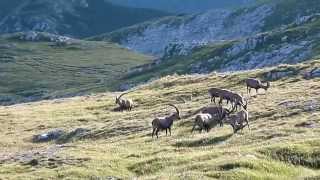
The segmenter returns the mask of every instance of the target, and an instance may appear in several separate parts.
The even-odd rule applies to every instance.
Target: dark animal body
[[[152,122],[153,131],[152,132],[152,136],[153,138],[155,134],[156,135],[158,139],[158,135],[159,131],[166,130],[166,136],[167,134],[168,129],[171,137],[171,128],[173,124],[174,120],[181,119],[180,114],[180,113],[179,109],[175,106],[171,104],[168,105],[171,106],[175,108],[176,112],[170,115],[171,116],[163,117],[159,117],[155,118]]]

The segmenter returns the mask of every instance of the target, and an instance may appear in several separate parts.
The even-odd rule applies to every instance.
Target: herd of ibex
[[[204,130],[208,132],[219,124],[221,126],[226,123],[232,126],[234,134],[235,133],[247,126],[250,130],[249,121],[248,104],[248,100],[241,95],[235,92],[226,89],[214,88],[210,88],[208,91],[211,98],[211,102],[214,102],[216,105],[216,98],[220,98],[218,104],[219,105],[202,108],[201,112],[195,116],[195,121],[192,130],[192,132],[198,127],[200,134]],[[175,108],[176,112],[168,116],[155,118],[152,122],[153,131],[152,132],[152,138],[155,134],[158,137],[159,130],[160,131],[166,130],[166,136],[169,129],[169,135],[171,135],[171,128],[175,120],[181,119],[180,112],[176,106],[172,104],[167,104]],[[247,93],[251,94],[251,88],[256,89],[257,94],[259,89],[264,89],[266,92],[270,86],[269,82],[265,85],[259,80],[251,78],[247,78],[245,82],[247,87]],[[134,105],[133,100],[129,99],[122,98],[122,96],[129,93],[124,93],[116,97],[116,102],[120,111],[126,110],[131,111]],[[231,103],[231,108],[229,109],[222,106],[224,99],[228,104]]]

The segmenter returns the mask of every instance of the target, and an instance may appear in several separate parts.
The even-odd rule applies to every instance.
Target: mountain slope
[[[62,39],[66,38],[43,33],[31,33],[31,35],[27,35],[23,33],[9,35],[0,37],[0,88],[0,104],[6,104],[44,99],[78,95],[79,94],[86,94],[91,92],[111,90],[117,89],[119,85],[117,80],[130,68],[139,65],[150,62],[150,57],[131,52],[114,44],[105,42],[91,42],[69,39],[66,44],[53,39]],[[33,37],[34,34],[42,39],[24,40],[20,40],[24,37]]]
[[[251,7],[243,8],[233,11],[229,10],[211,11],[204,13],[193,15],[166,17],[156,21],[145,22],[145,23],[98,36],[93,38],[96,40],[110,40],[119,43],[124,46],[142,53],[150,54],[162,57],[165,53],[167,49],[177,45],[183,48],[182,54],[187,54],[192,48],[210,43],[219,43],[222,41],[236,40],[256,35],[262,32],[270,31],[281,28],[287,28],[290,24],[301,21],[317,14],[320,10],[320,6],[317,0],[300,1],[298,0],[285,0],[275,1],[271,0]]]
[[[320,107],[319,81],[320,71],[320,60],[292,66],[286,66],[222,75],[169,76],[138,88],[126,96],[134,99],[137,105],[132,112],[113,112],[115,93],[100,94],[91,96],[33,103],[0,108],[0,120],[2,127],[0,131],[0,179],[61,179],[65,178],[76,179],[109,179],[113,178],[130,179],[235,179],[239,180],[254,179],[319,179],[320,175],[319,167]],[[250,132],[247,128],[233,136],[230,125],[215,128],[209,133],[191,133],[195,113],[203,106],[209,105],[208,88],[213,87],[227,88],[245,94],[246,88],[242,81],[248,77],[256,77],[267,80],[277,74],[282,74],[283,76],[271,82],[271,87],[267,93],[260,91],[259,95],[250,98],[248,108],[250,115]],[[155,116],[161,116],[174,111],[165,105],[169,103],[175,103],[181,110],[182,120],[175,122],[172,131],[172,136],[166,137],[163,131],[159,139],[151,139],[151,122]],[[46,132],[57,128],[67,131],[72,131],[79,127],[83,128],[66,135],[56,142],[42,143],[33,143],[29,140],[33,135]],[[304,79],[304,74],[316,68],[318,78]]]
[[[148,65],[139,66],[132,69],[125,78],[127,81],[137,83],[143,81],[147,81],[150,79],[164,76],[170,74],[176,73],[180,74],[199,73],[208,73],[214,71],[224,72],[254,69],[259,68],[274,66],[282,63],[293,64],[311,59],[320,55],[320,16],[316,16],[311,18],[303,24],[293,24],[286,29],[262,33],[255,36],[238,40],[221,42],[217,44],[210,44],[193,49],[188,55],[181,55],[181,50],[179,46],[172,47],[172,51],[167,51],[166,56],[159,60]]]
[[[146,0],[109,0],[110,2],[121,5],[126,6],[138,8],[147,8],[170,12],[175,13],[197,13],[212,9],[218,9],[233,8],[238,7],[243,5],[247,5],[253,1],[251,0],[230,0],[226,1],[216,0],[201,0],[201,3],[197,0],[152,0],[154,1]]]
[[[163,16],[168,14],[156,10],[138,9],[131,8],[114,5],[103,0],[78,0],[74,1],[64,0],[57,0],[53,1],[47,0],[27,0],[23,1],[19,0],[12,0],[12,1],[0,3],[0,18],[0,33],[7,33],[31,30],[48,32],[63,35],[78,37],[90,36],[107,32],[148,20]]]

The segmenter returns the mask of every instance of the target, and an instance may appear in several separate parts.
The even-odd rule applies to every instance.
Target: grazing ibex
[[[270,87],[270,82],[267,82],[267,85],[263,85],[261,81],[257,79],[250,78],[246,79],[247,91],[248,94],[252,93],[251,92],[251,88],[256,89],[256,92],[257,94],[259,89],[264,89],[266,92]]]
[[[220,98],[220,95],[222,91],[222,89],[216,88],[210,88],[208,91],[209,94],[211,98],[211,102],[212,102],[216,103],[215,98]]]
[[[196,115],[194,125],[191,132],[193,132],[195,129],[197,125],[199,128],[199,132],[201,133],[203,129],[208,132],[209,132],[210,126],[211,123],[209,122],[213,121],[213,116],[210,114],[206,113],[203,113]]]
[[[232,101],[234,104],[236,111],[238,110],[238,106],[242,107],[243,109],[247,110],[247,105],[248,105],[247,101],[244,97],[237,93],[234,93],[230,96],[232,96]]]
[[[247,110],[246,104],[245,106],[245,101],[244,97],[237,93],[233,92],[229,90],[216,88],[212,88],[208,90],[211,97],[211,102],[215,102],[215,98],[218,97],[220,98],[219,102],[220,106],[225,99],[227,102],[228,105],[230,101],[232,105],[232,106],[236,106],[236,110],[237,110],[239,105],[240,106]]]
[[[221,106],[219,107],[208,107],[202,110],[202,113],[198,114],[195,118],[194,127],[193,125],[192,132],[193,132],[198,125],[199,129],[200,134],[201,133],[203,129],[207,131],[208,132],[213,128],[220,124],[220,126],[223,126],[223,119],[227,117],[229,114],[233,112],[235,108],[234,108],[231,110],[229,110]]]
[[[176,111],[176,112],[170,115],[171,116],[163,117],[158,117],[153,120],[152,123],[153,128],[152,137],[152,139],[155,133],[158,139],[158,134],[160,130],[166,130],[166,134],[167,136],[167,131],[168,129],[171,137],[171,127],[173,124],[174,120],[181,119],[180,115],[180,111],[179,110],[176,106],[172,104],[167,104],[170,106],[174,107]]]
[[[119,111],[121,111],[126,110],[131,111],[133,107],[133,100],[130,99],[126,99],[122,98],[122,96],[129,93],[129,92],[125,93],[124,93],[119,96],[116,97],[116,99],[115,103],[119,105]]]
[[[242,110],[237,113],[233,115],[228,115],[226,119],[227,122],[232,126],[234,133],[238,133],[236,132],[242,129],[247,125],[250,131],[249,122],[249,115],[248,111],[244,110]]]
[[[222,128],[223,124],[223,119],[225,119],[227,115],[231,113],[231,111],[229,109],[225,108],[224,109],[221,105],[220,107],[216,106],[217,107],[207,107],[202,110],[202,113],[206,114],[210,114],[211,116],[215,116],[219,115],[220,119],[219,117],[219,123]]]
[[[234,92],[230,91],[231,90],[222,89],[220,93],[220,99],[219,104],[222,104],[223,100],[226,100],[227,102],[228,105],[230,101],[232,104],[234,99],[233,95],[234,97]]]

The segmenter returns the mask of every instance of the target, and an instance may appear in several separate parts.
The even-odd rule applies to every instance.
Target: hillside
[[[30,33],[22,33],[12,34],[0,37],[0,104],[7,104],[44,99],[78,95],[101,91],[112,90],[118,89],[119,85],[118,79],[130,68],[150,62],[150,57],[131,52],[114,44],[105,42],[90,42],[63,37],[44,33],[28,32]],[[61,43],[63,39],[67,39],[65,43]]]
[[[174,46],[180,46],[182,54],[188,54],[193,48],[209,44],[221,43],[221,41],[232,41],[255,36],[261,33],[282,29],[286,29],[293,24],[302,22],[311,17],[319,15],[320,6],[317,0],[300,1],[300,0],[271,0],[264,1],[256,5],[234,10],[213,10],[198,14],[165,17],[155,21],[146,22],[97,36],[91,39],[98,40],[103,40],[116,42],[124,46],[142,53],[155,55],[161,57]]]
[[[89,96],[47,101],[4,107],[0,107],[0,120],[2,127],[0,131],[0,179],[59,179],[63,178],[74,179],[115,179],[119,178],[128,179],[136,177],[140,179],[254,179],[319,179],[320,175],[319,167],[320,139],[320,96],[319,92],[320,60],[314,60],[304,64],[290,65],[282,65],[278,67],[228,74],[219,74],[176,76],[169,76],[139,87],[126,96],[134,99],[137,105],[132,112],[113,112],[115,93],[100,94]],[[214,129],[208,134],[190,133],[193,123],[194,114],[200,108],[209,104],[207,89],[211,87],[227,88],[245,94],[246,89],[242,81],[248,77],[256,77],[266,80],[271,80],[271,88],[266,94],[262,91],[257,95],[249,98],[250,125],[252,130],[245,129],[237,134],[233,135],[231,127],[227,125],[223,127]],[[160,139],[151,139],[151,121],[156,116],[167,114],[172,110],[167,107],[167,103],[174,103],[181,109],[183,118],[174,124],[172,137],[166,137],[162,131]],[[35,143],[29,142],[33,135],[50,131],[57,128],[70,132],[78,128],[83,128],[61,137],[57,142],[41,143]],[[305,75],[312,71],[311,77]]]
[[[226,1],[216,0],[201,0],[201,3],[197,0],[152,0],[154,1],[146,0],[109,0],[110,2],[124,6],[139,8],[157,9],[158,10],[175,13],[197,13],[206,11],[212,9],[226,9],[237,8],[243,5],[247,5],[253,1],[251,0],[230,0]]]
[[[73,1],[65,0],[57,0],[53,1],[49,0],[12,0],[0,2],[0,33],[8,33],[32,30],[52,33],[76,37],[82,37],[91,36],[115,30],[127,26],[163,16],[168,15],[168,13],[161,12],[156,10],[140,9],[118,6],[105,1],[106,0],[77,0]]]
[[[225,72],[245,70],[274,66],[282,63],[293,64],[309,60],[320,56],[320,16],[312,16],[304,22],[290,24],[287,28],[258,34],[258,35],[231,41],[223,41],[219,43],[212,43],[194,48],[187,54],[183,54],[184,48],[178,45],[168,48],[163,58],[147,65],[144,65],[133,68],[124,79],[129,83],[138,84],[136,83],[145,82],[153,78],[157,78],[171,74],[209,73],[213,71],[221,72]]]

